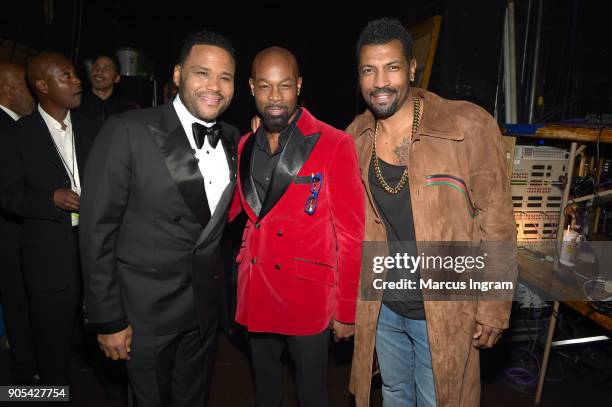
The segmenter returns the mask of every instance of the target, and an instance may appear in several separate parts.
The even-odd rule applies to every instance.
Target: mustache
[[[287,110],[289,108],[285,105],[279,104],[269,104],[265,106],[264,109],[275,109],[279,108]]]
[[[219,92],[203,92],[205,93],[200,93],[196,94],[197,97],[204,96],[213,96],[222,100],[224,99],[224,96]]]
[[[372,97],[375,97],[382,94],[396,94],[397,92],[398,91],[388,86],[386,86],[382,88],[377,88],[372,91],[371,91],[369,95]]]

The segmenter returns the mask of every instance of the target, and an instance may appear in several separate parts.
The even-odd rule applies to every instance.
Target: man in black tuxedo
[[[81,95],[81,84],[70,61],[62,55],[54,53],[42,53],[32,59],[27,68],[27,78],[39,101],[38,109],[30,116],[19,121],[15,130],[9,138],[11,142],[3,152],[6,171],[0,186],[0,208],[23,218],[21,246],[23,272],[28,294],[37,361],[41,385],[68,385],[71,341],[74,324],[82,295],[78,251],[79,195],[81,187],[81,177],[90,147],[97,128],[70,110],[79,106]]]
[[[236,128],[216,120],[233,98],[235,63],[233,49],[227,39],[211,32],[203,31],[186,38],[173,78],[179,89],[177,99],[161,107],[127,112],[112,117],[105,123],[94,144],[85,175],[88,186],[83,193],[81,217],[81,253],[84,270],[86,309],[89,321],[97,330],[100,347],[109,358],[126,360],[130,394],[137,406],[205,406],[213,368],[217,326],[217,314],[222,292],[223,268],[219,242],[224,229],[235,184],[235,151],[239,134]]]
[[[21,234],[21,218],[4,212],[0,208],[0,300],[2,304],[9,338],[12,363],[11,375],[14,384],[30,385],[35,383],[35,376],[37,372],[30,321],[30,315],[25,286],[21,269],[19,246]],[[9,135],[14,129],[18,120],[22,117],[30,115],[35,107],[34,101],[26,85],[24,68],[20,65],[8,62],[0,62],[0,149],[5,150]],[[12,169],[2,166],[1,171],[8,174]]]

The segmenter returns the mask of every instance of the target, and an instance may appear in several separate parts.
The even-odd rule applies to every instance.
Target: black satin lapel
[[[213,231],[217,229],[220,223],[224,222],[227,218],[227,212],[233,198],[236,185],[236,153],[237,147],[234,139],[222,126],[221,131],[222,131],[220,141],[225,153],[229,169],[230,169],[230,179],[228,184],[222,194],[215,210],[206,226],[203,230],[195,246],[198,247],[207,241]]]
[[[224,150],[226,158],[230,172],[230,182],[234,182],[236,178],[236,171],[237,167],[236,162],[236,146],[234,142],[231,138],[226,136],[222,133],[220,140],[222,146]],[[223,132],[223,129],[220,130]]]
[[[247,203],[255,214],[257,216],[261,210],[262,204],[254,185],[252,177],[252,165],[253,149],[255,141],[255,136],[253,133],[246,142],[241,153],[240,164],[240,181],[243,194]]]
[[[227,219],[227,211],[234,196],[235,182],[231,181],[222,194],[216,209],[207,225],[206,225],[196,243],[195,247],[198,247],[206,242],[210,237],[212,232],[223,222]]]
[[[300,131],[296,126],[295,130],[290,136],[273,173],[271,183],[261,210],[257,219],[262,219],[275,205],[285,192],[310,155],[319,138],[320,133],[315,133],[311,135],[304,136]]]
[[[179,191],[187,205],[195,216],[198,221],[202,226],[206,226],[211,216],[211,214],[205,191],[203,178],[182,126],[179,125],[175,130],[168,134],[165,133],[155,127],[149,126],[151,132],[161,152],[164,157],[166,166]]]

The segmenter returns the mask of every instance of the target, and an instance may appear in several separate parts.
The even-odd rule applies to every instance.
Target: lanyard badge
[[[323,177],[321,173],[312,173],[310,181],[310,189],[311,195],[307,198],[304,209],[307,215],[312,215],[315,213],[317,205],[318,195],[323,181]]]

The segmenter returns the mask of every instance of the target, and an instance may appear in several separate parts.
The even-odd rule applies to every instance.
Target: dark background
[[[505,0],[448,0],[344,2],[322,1],[269,0],[242,2],[228,0],[215,3],[211,1],[69,0],[3,1],[0,19],[0,37],[38,49],[54,49],[74,58],[82,70],[82,61],[97,52],[127,46],[142,50],[153,65],[153,72],[160,85],[169,78],[183,38],[190,32],[204,28],[216,31],[229,37],[238,53],[235,97],[224,118],[245,130],[254,110],[247,84],[251,58],[262,48],[273,45],[285,46],[296,53],[304,80],[303,97],[309,109],[321,119],[343,129],[363,107],[357,88],[355,62],[355,42],[368,20],[384,16],[396,17],[408,27],[435,14],[442,14],[442,28],[429,89],[445,97],[471,100],[493,112],[498,84]],[[536,120],[547,121],[583,117],[588,113],[612,113],[612,43],[610,29],[612,22],[610,2],[603,0],[544,0],[540,82],[537,95],[543,96],[543,103],[536,112]],[[520,78],[528,0],[516,0],[517,73]],[[519,121],[526,121],[524,91],[519,100]],[[533,0],[531,33],[535,33],[535,17],[537,0]],[[528,52],[527,73],[532,68]],[[533,50],[533,35],[527,50]]]

